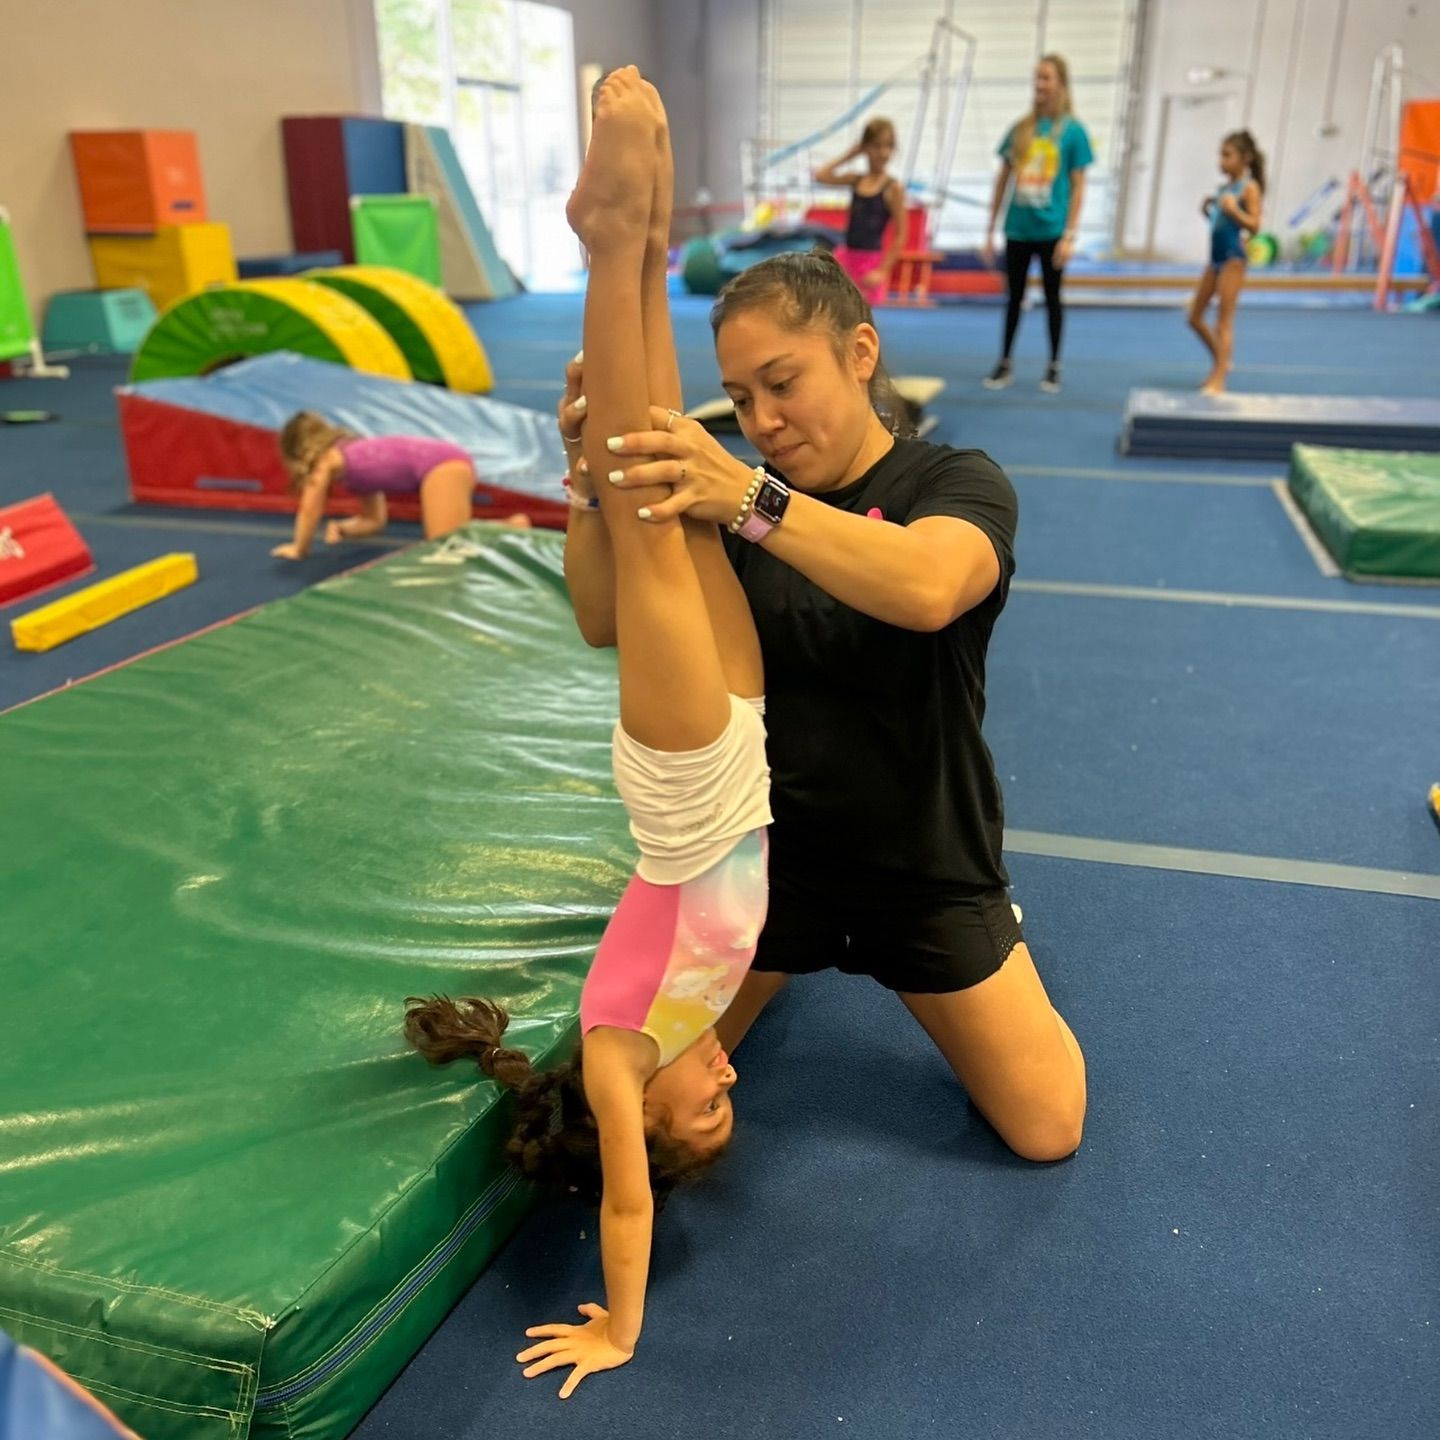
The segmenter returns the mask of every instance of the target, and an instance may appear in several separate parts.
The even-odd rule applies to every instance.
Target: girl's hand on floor
[[[332,520],[327,523],[324,535],[324,540],[327,545],[334,545],[340,543],[346,538],[345,533],[339,521]]]
[[[729,524],[736,517],[753,475],[753,469],[729,453],[699,422],[674,414],[662,407],[651,406],[650,419],[655,430],[616,437],[608,443],[616,465],[609,482],[623,489],[660,485],[672,487],[671,497],[653,504],[639,517],[652,523],[684,516],[714,524]],[[644,463],[623,467],[624,460],[635,457],[646,457]]]
[[[595,1302],[578,1306],[580,1313],[588,1318],[585,1325],[552,1324],[527,1328],[526,1336],[542,1342],[521,1352],[515,1359],[525,1367],[523,1374],[528,1379],[568,1365],[574,1367],[559,1392],[559,1399],[567,1399],[588,1375],[624,1365],[633,1357],[633,1347],[627,1350],[614,1343],[608,1335],[609,1312]]]
[[[298,560],[304,558],[294,542],[287,542],[273,547],[270,553],[272,557],[290,560]]]

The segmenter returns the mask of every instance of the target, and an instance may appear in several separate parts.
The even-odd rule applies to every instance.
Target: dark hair
[[[788,252],[775,255],[741,272],[722,287],[710,311],[712,333],[717,337],[725,321],[747,310],[763,308],[775,315],[785,330],[823,329],[829,334],[838,361],[844,362],[849,341],[859,324],[874,324],[872,309],[830,251],[818,246],[808,253]],[[900,437],[914,433],[908,413],[882,361],[878,361],[869,383],[870,403],[889,430]]]
[[[435,996],[429,998],[407,997],[404,1030],[407,1040],[431,1065],[446,1065],[458,1059],[473,1059],[481,1071],[512,1092],[515,1105],[513,1129],[504,1149],[508,1162],[524,1177],[544,1187],[574,1192],[598,1204],[602,1185],[598,1128],[584,1093],[581,1045],[564,1065],[538,1072],[527,1056],[500,1043],[510,1019],[504,1008],[483,998]],[[699,1176],[719,1158],[719,1151],[698,1152],[658,1130],[647,1133],[651,1186],[658,1208],[678,1184]]]
[[[863,147],[878,142],[882,135],[888,134],[893,142],[896,134],[893,122],[887,118],[881,117],[873,117],[865,126],[862,132],[860,143]]]
[[[1264,157],[1251,133],[1247,129],[1228,133],[1221,144],[1236,148],[1262,192],[1265,188],[1265,162]]]

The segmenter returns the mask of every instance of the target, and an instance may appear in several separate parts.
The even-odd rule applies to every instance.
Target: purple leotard
[[[417,494],[425,477],[440,465],[458,461],[471,464],[471,458],[465,450],[453,443],[431,438],[398,435],[364,438],[341,442],[339,447],[344,459],[343,483],[352,494],[383,492],[390,495]]]

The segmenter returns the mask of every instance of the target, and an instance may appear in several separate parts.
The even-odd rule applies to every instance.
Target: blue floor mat
[[[591,1378],[563,1405],[553,1376],[526,1383],[513,1360],[527,1325],[558,1319],[601,1292],[593,1215],[562,1205],[529,1222],[355,1433],[354,1440],[421,1435],[591,1437],[602,1434],[814,1437],[1132,1440],[1305,1436],[1309,1440],[1429,1440],[1440,1395],[1433,1196],[1440,1179],[1439,1083],[1431,1058],[1437,1013],[1426,950],[1434,904],[1020,857],[1013,864],[1038,965],[1088,1055],[1091,1112],[1082,1152],[1061,1166],[1034,1167],[1012,1158],[973,1110],[901,1005],[866,982],[831,976],[800,982],[762,1018],[738,1055],[737,1140],[719,1175],[675,1200],[660,1223],[646,1329],[632,1368]],[[1373,965],[1376,922],[1395,945]]]
[[[1440,874],[1440,848],[1421,801],[1437,762],[1434,717],[1440,710],[1440,621],[1023,593],[1014,594],[995,631],[988,668],[986,732],[1006,794],[1006,823],[1014,828]]]

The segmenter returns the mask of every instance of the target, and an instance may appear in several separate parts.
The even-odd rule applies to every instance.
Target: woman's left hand
[[[883,267],[878,267],[862,276],[862,283],[867,289],[884,287],[888,286],[888,270]]]
[[[662,485],[673,487],[671,497],[652,504],[642,518],[654,523],[684,516],[715,524],[729,524],[737,516],[754,471],[730,453],[696,421],[652,405],[649,415],[655,430],[621,435],[619,448],[611,446],[620,479],[610,481],[620,489]],[[626,458],[646,457],[642,463],[623,467]]]
[[[1052,255],[1052,262],[1057,271],[1065,268],[1073,252],[1073,242],[1070,238],[1063,236],[1056,242]]]

